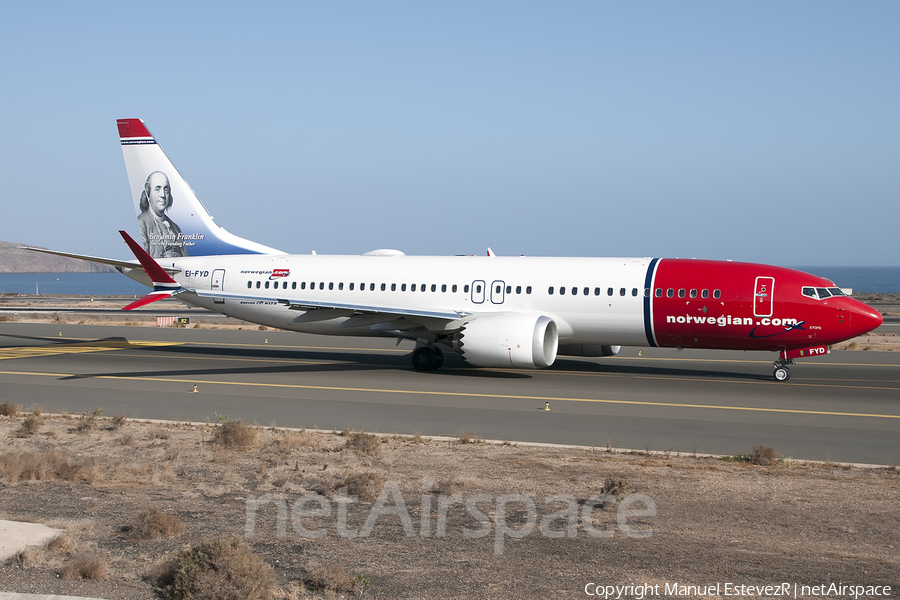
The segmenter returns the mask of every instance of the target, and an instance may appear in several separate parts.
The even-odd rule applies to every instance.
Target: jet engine
[[[462,354],[464,359],[472,366],[491,367],[543,368],[552,365],[556,358],[558,346],[558,327],[554,320],[544,315],[509,314],[480,318],[466,323],[462,331],[456,334],[453,339],[453,349]]]

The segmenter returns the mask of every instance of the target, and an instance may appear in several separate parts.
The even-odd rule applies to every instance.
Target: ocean
[[[118,273],[23,273],[18,274],[0,274],[0,293],[71,295],[99,296],[104,295],[142,295],[148,292],[148,288]],[[856,292],[885,293],[900,294],[900,267],[847,267],[807,266],[793,268],[830,279],[839,287],[851,288]]]

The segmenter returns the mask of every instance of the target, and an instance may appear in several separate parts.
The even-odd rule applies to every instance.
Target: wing
[[[423,328],[433,333],[438,332],[448,333],[458,330],[463,326],[463,320],[470,320],[472,313],[452,310],[429,310],[400,306],[330,302],[299,297],[277,297],[240,293],[190,289],[189,292],[205,298],[226,298],[258,302],[276,302],[292,310],[305,311],[296,318],[295,322],[313,322],[342,317],[349,317],[345,327],[366,326],[375,331],[403,331]]]

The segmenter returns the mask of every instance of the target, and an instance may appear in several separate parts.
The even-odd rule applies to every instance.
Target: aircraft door
[[[505,290],[504,292],[505,285],[503,281],[497,280],[492,282],[491,287],[491,302],[495,304],[503,304],[505,297]]]
[[[210,289],[213,291],[224,291],[224,283],[225,269],[215,269],[212,273],[211,284]],[[219,304],[224,304],[226,299],[214,297],[214,303]]]
[[[754,309],[753,314],[757,317],[772,317],[774,308],[774,278],[770,277],[757,277],[755,282],[754,299]]]
[[[478,304],[482,304],[485,300],[485,282],[482,280],[477,280],[472,283],[471,299],[473,303]]]

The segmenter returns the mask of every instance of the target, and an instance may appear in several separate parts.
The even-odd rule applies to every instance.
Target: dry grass
[[[60,571],[60,576],[64,578],[71,579],[104,580],[108,579],[109,559],[107,555],[96,552],[75,552],[65,563]]]
[[[304,430],[299,432],[293,431],[288,431],[278,432],[269,446],[275,452],[281,454],[289,454],[294,451],[303,448],[315,447],[318,442],[315,436],[308,433]]]
[[[145,540],[169,538],[184,532],[184,526],[178,517],[155,508],[138,513],[132,524],[124,528],[129,535],[129,539],[136,540]]]
[[[375,472],[359,472],[348,475],[344,481],[344,486],[346,486],[349,495],[356,496],[362,501],[367,502],[371,502],[377,499],[383,488],[383,481]]]
[[[103,412],[103,409],[98,407],[94,409],[94,411],[90,413],[86,412],[82,413],[77,424],[75,425],[74,430],[79,433],[87,433],[93,430],[97,427],[98,419]]]
[[[44,424],[45,419],[42,414],[42,407],[35,407],[29,416],[25,419],[20,427],[16,432],[16,437],[26,437],[31,436],[38,432]]]
[[[462,431],[459,433],[458,442],[460,444],[477,444],[482,442],[474,432]]]
[[[149,441],[160,440],[165,440],[169,439],[169,432],[162,428],[157,427],[152,429],[148,430],[147,434],[147,438]]]
[[[443,495],[449,496],[453,494],[454,489],[459,485],[459,481],[457,475],[454,473],[438,481],[434,488],[434,491]]]
[[[771,447],[763,445],[755,446],[748,460],[755,465],[767,466],[776,462],[781,456],[777,450]]]
[[[271,598],[276,592],[275,580],[272,570],[261,558],[254,554],[248,545],[241,538],[231,537],[204,541],[178,553],[174,558],[156,567],[149,575],[160,589],[164,597],[173,600],[191,599],[196,600],[211,600],[232,599],[261,600]]]
[[[349,433],[345,448],[361,456],[369,456],[379,458],[382,456],[382,443],[380,438],[376,435],[359,432]]]
[[[12,404],[8,401],[0,405],[0,416],[11,417],[16,417],[21,410],[22,407],[19,405]]]
[[[245,450],[253,446],[256,441],[257,435],[257,429],[247,425],[240,420],[235,421],[229,421],[215,427],[212,440],[216,444],[223,446],[230,449]]]
[[[123,426],[127,423],[127,418],[124,414],[120,413],[111,418],[109,423],[111,431],[117,431]]]

